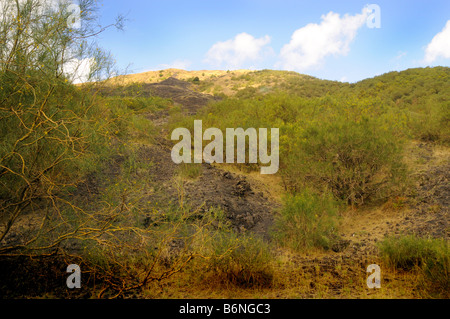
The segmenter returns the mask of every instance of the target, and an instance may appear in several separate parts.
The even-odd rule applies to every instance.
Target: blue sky
[[[251,0],[229,1],[207,0],[127,0],[103,0],[100,12],[102,25],[111,23],[117,14],[124,14],[128,19],[123,33],[110,29],[97,40],[103,48],[111,51],[121,69],[129,66],[132,73],[176,67],[188,70],[220,69],[224,70],[241,69],[275,69],[290,70],[326,79],[353,82],[394,70],[403,70],[408,68],[441,65],[450,66],[450,21],[450,0],[412,1],[360,1],[356,0],[346,1]],[[375,10],[362,10],[369,4],[376,4],[380,10],[380,28],[373,27]]]

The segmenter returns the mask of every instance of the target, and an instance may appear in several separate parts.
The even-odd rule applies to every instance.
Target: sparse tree
[[[93,37],[104,29],[95,24],[95,1],[84,0],[79,3],[79,16],[73,17],[70,1],[30,0],[2,0],[0,4],[1,19],[0,24],[0,128],[1,132],[0,147],[0,213],[2,224],[0,231],[0,244],[5,239],[12,227],[23,214],[35,211],[43,206],[53,206],[57,212],[61,209],[60,204],[65,201],[61,196],[64,189],[70,185],[75,185],[78,176],[76,168],[77,160],[83,156],[89,147],[83,125],[94,100],[80,93],[71,83],[82,80],[89,81],[99,80],[108,77],[112,69],[112,61],[110,56],[94,46]],[[36,243],[40,231],[36,231],[30,238],[24,238],[17,247],[0,246],[0,253]],[[78,30],[74,28],[72,19],[79,19],[80,23]],[[42,216],[41,230],[48,220],[48,216]],[[59,238],[51,245],[55,245],[63,238]],[[120,27],[120,18],[116,26]]]
[[[87,158],[96,151],[96,139],[102,143],[102,137],[106,134],[102,128],[95,125],[94,120],[102,117],[97,111],[95,83],[108,78],[114,74],[112,57],[95,45],[95,37],[109,27],[122,28],[123,17],[108,27],[98,26],[96,16],[97,5],[95,0],[80,0],[79,10],[68,1],[32,0],[1,0],[0,7],[0,256],[40,256],[59,252],[65,255],[72,254],[67,245],[72,244],[81,249],[107,257],[107,263],[96,263],[92,260],[88,261],[81,252],[74,256],[97,272],[104,285],[98,295],[102,298],[107,290],[115,291],[116,296],[130,290],[139,288],[154,280],[162,280],[181,270],[192,258],[188,243],[195,239],[195,232],[184,238],[185,247],[172,258],[169,266],[157,271],[158,265],[172,239],[177,236],[181,228],[186,222],[189,212],[185,210],[181,211],[176,222],[167,223],[163,217],[155,217],[155,223],[168,226],[152,229],[138,227],[127,220],[132,213],[126,191],[122,194],[118,204],[104,201],[91,203],[87,206],[78,205],[70,189],[77,189],[84,176],[83,166]],[[138,262],[142,267],[132,268],[133,259],[126,259],[127,253],[136,253],[143,259]],[[80,81],[92,83],[79,88],[73,84]]]

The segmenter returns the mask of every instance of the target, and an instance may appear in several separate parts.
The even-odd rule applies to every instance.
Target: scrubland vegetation
[[[254,297],[258,298],[339,297],[367,297],[365,265],[356,259],[344,260],[338,247],[342,242],[342,222],[349,211],[355,219],[403,197],[412,205],[416,199],[414,169],[405,158],[405,149],[412,141],[421,141],[445,149],[450,146],[450,68],[440,67],[393,72],[353,84],[325,81],[291,72],[263,70],[236,76],[229,74],[232,95],[223,94],[213,79],[191,79],[195,92],[214,93],[219,97],[190,117],[170,99],[155,96],[139,83],[112,86],[106,81],[113,67],[111,57],[88,42],[96,31],[90,12],[94,9],[92,1],[83,1],[83,18],[89,27],[78,30],[68,29],[64,9],[44,18],[33,13],[41,2],[34,0],[17,9],[14,1],[5,1],[14,14],[0,23],[0,195],[0,255],[2,259],[0,290],[7,297],[148,297],[155,298],[188,297]],[[265,237],[247,230],[238,233],[221,207],[194,207],[185,196],[184,187],[202,176],[202,165],[179,165],[171,181],[179,191],[171,203],[165,196],[165,185],[156,183],[152,176],[159,170],[153,146],[170,147],[168,131],[175,127],[193,128],[193,119],[202,119],[204,127],[280,128],[280,170],[276,177],[282,188],[280,208],[274,209],[274,221]],[[380,263],[393,281],[374,297],[449,297],[449,238],[432,238],[403,234],[396,237],[391,234],[378,242],[371,260]],[[94,54],[96,60],[89,84],[74,85],[63,69],[68,60],[85,58]],[[65,268],[70,262],[81,265],[86,284],[81,293],[68,291],[64,286]],[[43,265],[47,266],[45,283],[18,284],[31,278]],[[251,176],[259,166],[235,164],[241,175]],[[314,261],[334,255],[332,263],[323,265]],[[340,289],[336,295],[330,287],[338,281]],[[394,280],[399,272],[408,284]],[[153,121],[165,117],[168,123]],[[156,201],[157,196],[162,196],[163,204]]]
[[[234,96],[212,104],[194,118],[202,118],[204,127],[216,127],[224,131],[227,127],[280,127],[280,174],[286,193],[273,232],[273,237],[278,245],[302,252],[314,249],[329,251],[339,237],[340,214],[350,207],[363,209],[380,206],[392,199],[401,197],[410,192],[413,183],[412,172],[404,160],[405,146],[413,140],[418,140],[448,147],[449,137],[449,68],[413,69],[402,72],[394,72],[353,84],[328,82],[289,73],[267,70],[246,74],[244,80],[252,84],[267,85],[264,90],[253,87],[243,89]],[[423,242],[442,248],[434,250],[431,258],[440,260],[437,266],[435,262],[417,264],[429,285],[438,286],[444,295],[448,294],[448,240],[401,237],[385,239],[380,246],[380,253],[391,268],[402,268],[396,258],[405,253],[405,243],[412,243],[416,260],[430,256],[430,250]],[[173,126],[193,128],[194,117],[175,121]],[[257,166],[250,164],[238,166],[242,172],[257,171]],[[429,266],[438,277],[431,280]],[[270,83],[270,77],[279,79]]]

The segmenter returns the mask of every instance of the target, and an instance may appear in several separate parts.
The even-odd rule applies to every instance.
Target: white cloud
[[[442,31],[437,34],[428,45],[426,49],[425,57],[424,62],[430,64],[440,58],[450,59],[450,19],[446,24]]]
[[[347,55],[350,50],[350,44],[354,39],[358,31],[366,22],[370,13],[365,7],[361,14],[357,14],[353,16],[347,14],[342,17],[338,13],[331,12],[321,17],[322,20],[320,24],[311,23],[295,31],[292,36],[290,43],[285,45],[282,49],[280,55],[280,60],[276,66],[283,69],[299,71],[301,72],[311,68],[320,66],[328,55]]]
[[[210,50],[207,52],[205,62],[217,66],[223,66],[228,69],[237,69],[242,67],[244,63],[251,61],[253,62],[261,59],[263,55],[265,46],[269,44],[271,40],[269,36],[267,35],[261,38],[256,38],[249,34],[244,32],[237,35],[232,39],[222,42],[218,42],[212,46]]]
[[[96,64],[94,58],[87,58],[79,60],[75,58],[70,61],[65,63],[63,67],[64,72],[74,84],[84,83],[90,80],[91,71],[92,65]]]

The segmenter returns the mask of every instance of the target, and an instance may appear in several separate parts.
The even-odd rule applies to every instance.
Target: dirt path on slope
[[[161,113],[150,117],[153,122],[160,130],[160,134],[155,145],[141,148],[139,157],[145,158],[153,163],[151,178],[157,185],[158,189],[164,191],[156,191],[145,199],[154,203],[163,208],[169,204],[179,204],[180,197],[195,210],[199,209],[201,214],[207,208],[220,207],[225,213],[235,231],[240,232],[251,231],[268,238],[270,228],[272,224],[274,212],[280,205],[268,196],[258,185],[243,175],[236,172],[232,172],[207,164],[201,164],[199,175],[196,179],[183,179],[181,187],[176,181],[179,167],[171,160],[171,151],[173,144],[169,139],[171,134],[165,129],[165,125],[168,121],[168,114]],[[181,107],[182,111],[187,115],[193,115],[214,99],[210,96],[191,91],[189,83],[172,78],[160,83],[148,84],[148,89],[154,94],[166,98],[170,98]]]

